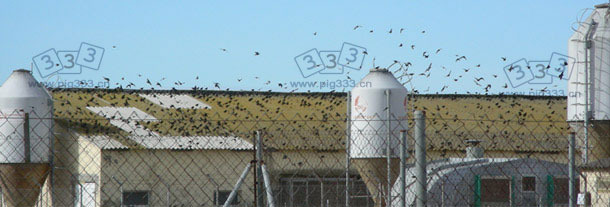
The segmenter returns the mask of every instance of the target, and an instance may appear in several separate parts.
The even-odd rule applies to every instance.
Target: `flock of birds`
[[[432,63],[433,56],[438,56],[442,55],[443,47],[430,50],[419,50],[420,56],[413,55],[409,57],[411,61],[404,61],[396,60],[387,68],[398,67],[392,71],[402,84],[410,87],[411,92],[415,94],[444,94],[448,93],[450,88],[455,88],[454,94],[473,83],[476,89],[472,91],[464,91],[461,93],[472,94],[489,94],[493,87],[498,89],[496,91],[509,88],[509,84],[499,78],[499,74],[493,73],[488,77],[482,74],[490,74],[490,71],[483,71],[481,64],[468,64],[469,58],[465,55],[455,54],[454,60],[455,66],[437,65]],[[143,79],[135,81],[127,81],[123,76],[119,81],[115,81],[114,87],[121,89],[137,89],[138,87],[134,82],[143,82],[146,84],[138,88],[141,90],[148,89],[152,90],[159,89],[168,89],[185,88],[186,81],[175,81],[172,83],[165,83],[166,77],[159,80],[151,80],[151,78],[143,78],[142,73],[136,76]],[[256,81],[261,85],[258,89],[249,89],[252,91],[262,91],[266,89],[270,93],[274,88],[284,92],[294,92],[303,91],[298,88],[291,88],[287,82],[274,82],[270,80],[263,81],[259,76],[254,76],[253,80],[241,77],[236,79],[238,85],[243,84],[245,80]],[[435,89],[428,86],[421,87],[411,84],[416,80],[428,79],[432,77],[436,79],[443,79],[453,81],[440,85],[434,85]],[[208,87],[192,86],[192,90],[223,90],[230,91],[230,88],[219,82],[212,82]],[[392,28],[386,31],[389,34],[396,33],[401,34],[407,31],[405,28],[399,28],[397,32]],[[354,31],[360,30],[365,27],[361,25],[356,25],[351,29]],[[415,62],[420,63],[425,62],[426,67],[414,67]],[[348,71],[344,77],[349,80],[354,80]],[[411,51],[416,52],[416,44],[410,44]],[[226,48],[218,48],[221,52],[226,53],[230,51]],[[253,56],[261,56],[261,51],[254,51]],[[199,83],[199,76],[195,76],[194,80],[188,81]],[[401,48],[408,43],[400,42],[397,46]],[[505,62],[509,59],[505,57],[500,57],[500,61]],[[372,64],[374,68],[381,68],[375,65],[375,58],[373,58]],[[110,78],[103,77],[104,81],[111,82]],[[374,33],[375,29],[369,29],[367,33]],[[426,30],[421,30],[420,34],[425,34]],[[514,68],[510,67],[507,71],[511,72]],[[543,92],[549,88],[538,89]],[[314,32],[313,35],[317,36],[319,32]],[[438,58],[448,58],[445,55]],[[562,73],[559,78],[564,78]],[[535,91],[531,87],[529,91]],[[417,61],[417,57],[422,58]],[[459,68],[458,70],[449,68]],[[346,88],[342,88],[344,93]],[[441,75],[432,75],[438,73]],[[363,53],[368,54],[365,50]],[[473,79],[469,81],[466,79]]]
[[[56,109],[56,116],[63,117],[86,130],[93,130],[92,133],[102,133],[106,134],[110,131],[118,132],[102,119],[98,119],[85,107],[94,106],[136,107],[162,121],[139,123],[164,134],[185,136],[207,134],[233,136],[238,125],[250,130],[262,126],[248,125],[251,121],[276,120],[273,124],[265,125],[266,130],[277,132],[276,137],[280,134],[291,134],[298,142],[284,140],[276,143],[280,147],[289,146],[319,148],[323,145],[334,149],[346,145],[343,141],[346,100],[343,93],[310,93],[301,93],[294,89],[288,92],[275,93],[271,90],[232,91],[228,88],[224,88],[220,82],[214,82],[210,88],[194,86],[189,90],[180,90],[176,88],[184,88],[186,81],[176,81],[168,84],[165,77],[157,80],[138,74],[139,81],[145,83],[144,87],[137,88],[135,83],[122,78],[114,83],[116,87],[104,90],[88,89],[81,93],[55,89],[54,93],[59,105]],[[434,97],[418,96],[411,97],[412,108],[428,112],[438,133],[451,129],[466,120],[505,120],[525,120],[533,118],[548,120],[555,120],[565,104],[561,100],[549,99],[546,105],[539,105],[535,98],[503,98],[499,96],[471,96],[480,102],[459,104],[463,99],[456,95]],[[421,51],[421,58],[428,63],[420,71],[414,67],[414,62],[394,60],[388,68],[405,86],[415,78],[429,78],[434,73],[442,73],[445,78],[449,78],[458,83],[465,78],[467,74],[481,70],[481,64],[472,64],[459,70],[451,70],[445,65],[437,66],[429,60],[444,53],[442,48]],[[137,95],[139,93],[159,93],[180,94],[187,93],[212,106],[212,110],[208,109],[182,109],[172,106],[166,108],[158,106]],[[475,76],[472,81],[486,93],[492,88],[492,83],[497,82],[498,75],[493,73],[492,77]],[[288,89],[287,84],[280,82],[274,83],[270,80],[263,80],[257,76],[252,78],[267,86],[276,85],[283,89]],[[455,54],[454,59],[455,63],[466,64],[469,60],[466,55]],[[326,137],[331,141],[312,144],[311,136]],[[446,148],[463,147],[463,142],[440,143]],[[556,126],[549,121],[543,128],[548,130],[556,127],[562,131],[568,126]],[[480,129],[487,133],[495,126],[482,124]],[[429,86],[426,90],[412,89],[413,94],[429,93]],[[446,91],[451,85],[443,85],[437,93]],[[455,135],[466,139],[469,135],[463,133]],[[352,30],[357,30],[363,27],[357,24]],[[417,46],[413,44],[409,47],[415,52]],[[91,126],[106,125],[95,130]],[[406,32],[405,28],[399,28],[398,33]],[[104,81],[111,82],[110,78],[104,76]],[[237,78],[237,82],[243,82],[245,78]],[[261,52],[255,51],[254,56],[260,56]],[[201,80],[199,76],[194,76],[195,81]],[[402,47],[407,43],[400,43],[397,47]],[[171,90],[159,90],[170,86]],[[501,61],[506,62],[507,58],[501,57]],[[345,78],[352,79],[348,72]],[[396,32],[390,28],[389,34]],[[540,112],[550,112],[541,116]],[[221,48],[222,53],[229,51]],[[488,117],[490,113],[497,117]],[[315,121],[317,125],[310,124]]]

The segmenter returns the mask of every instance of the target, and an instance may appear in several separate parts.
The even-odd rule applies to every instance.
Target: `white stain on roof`
[[[186,137],[182,136],[130,136],[128,138],[143,146],[148,149],[171,149],[194,150],[249,150],[253,148],[252,144],[238,137],[206,136],[190,136]]]
[[[190,96],[185,94],[181,94],[177,95],[173,94],[158,94],[152,93],[154,94],[139,94],[139,95],[160,106],[166,108],[173,108],[196,109],[211,109],[211,106],[202,102],[201,101]]]
[[[118,141],[107,136],[79,136],[82,138],[87,140],[91,142],[99,148],[102,149],[128,149],[128,147],[119,142]]]
[[[147,149],[153,149],[162,150],[166,149],[177,150],[252,150],[254,146],[250,143],[245,141],[241,138],[237,137],[207,136],[191,136],[187,137],[183,136],[131,136],[126,137]],[[90,141],[99,148],[108,150],[119,149],[129,149],[129,147],[105,135],[98,135],[94,136],[80,136],[80,137]]]
[[[86,108],[99,115],[109,119],[110,123],[115,126],[120,128],[123,130],[132,134],[141,136],[154,135],[158,136],[158,134],[144,127],[137,122],[142,121],[158,121],[156,118],[136,108],[132,107],[88,107]]]

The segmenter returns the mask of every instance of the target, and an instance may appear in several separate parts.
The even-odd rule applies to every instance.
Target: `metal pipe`
[[[401,130],[401,134],[400,157],[401,157],[400,164],[400,198],[401,196],[400,205],[402,207],[406,207],[406,162],[407,152],[406,154],[407,145],[406,130]]]
[[[350,206],[350,187],[349,185],[350,175],[349,171],[350,167],[350,160],[351,130],[351,98],[351,92],[347,92],[347,110],[346,131],[346,168],[345,175],[346,179],[345,186],[345,206],[348,207]]]
[[[387,89],[385,91],[387,103],[386,109],[387,115],[387,134],[388,132],[386,143],[386,149],[387,171],[387,179],[386,200],[386,206],[391,206],[391,184],[392,186],[391,179],[391,139],[392,135],[391,126],[391,113],[390,106],[391,108],[390,99],[390,91],[391,90]]]
[[[115,178],[117,177],[112,176],[111,178],[116,182],[119,184],[120,198],[120,206],[123,206],[123,182],[121,182],[117,179]]]
[[[229,207],[231,202],[235,197],[239,188],[240,188],[242,184],[250,170],[252,166],[252,163],[248,163],[248,164],[242,173],[240,177],[234,187],[229,196],[225,202],[223,206],[224,207]]]
[[[575,174],[575,134],[573,131],[569,136],[569,207],[576,207],[576,203]]]
[[[261,165],[262,155],[262,146],[261,133],[260,131],[256,131],[256,182],[256,188],[257,206],[259,207],[263,207],[264,205],[264,201],[261,196],[263,195],[263,184],[261,181],[263,180],[262,175]]]
[[[415,138],[416,142],[415,147],[415,154],[416,158],[415,162],[416,178],[416,207],[426,207],[427,192],[426,188],[427,184],[426,179],[426,155],[425,132],[425,114],[421,111],[414,111],[415,121]]]
[[[590,88],[589,77],[589,50],[591,47],[590,33],[597,23],[593,20],[587,31],[585,35],[585,107],[584,130],[584,142],[585,147],[583,159],[583,164],[588,164],[589,144],[588,136],[589,116],[590,115],[589,108],[589,86]],[[584,185],[584,189],[585,195],[588,193],[587,184],[585,181]],[[585,177],[586,180],[586,176]]]
[[[584,56],[585,62],[585,102],[584,133],[584,137],[585,147],[583,159],[583,163],[586,164],[588,161],[588,152],[589,148],[588,139],[589,112],[589,89],[590,85],[589,80],[589,50],[591,47],[590,33],[595,26],[596,24],[592,19],[592,22],[587,30],[585,34],[585,58]]]
[[[268,206],[271,207],[275,207],[275,204],[272,193],[272,190],[269,177],[268,172],[266,169],[266,167],[264,163],[263,165],[262,163],[261,168],[263,175],[266,192],[267,196]]]

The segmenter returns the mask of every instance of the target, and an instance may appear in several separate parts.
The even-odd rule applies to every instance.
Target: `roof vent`
[[[484,154],[484,150],[478,145],[483,141],[477,140],[466,140],[466,142],[468,146],[466,149],[466,158],[483,158]]]

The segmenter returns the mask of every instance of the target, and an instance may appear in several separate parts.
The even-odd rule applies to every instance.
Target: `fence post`
[[[416,161],[415,159],[416,181],[416,207],[426,207],[427,194],[426,167],[426,154],[425,131],[425,114],[421,111],[414,111],[415,121],[415,140],[416,142],[415,147]]]
[[[348,207],[350,206],[350,185],[349,187],[350,175],[349,171],[350,165],[350,155],[351,133],[351,92],[347,92],[347,106],[346,135],[346,169],[345,174],[346,178],[345,185],[345,206]]]
[[[575,174],[575,134],[573,131],[569,136],[569,207],[576,207],[576,203]]]
[[[29,113],[25,113],[24,116],[24,125],[23,123],[24,131],[24,155],[25,163],[29,163],[31,162],[31,158],[30,145],[31,145],[30,140],[30,129],[29,125],[30,121],[29,117]]]
[[[406,207],[406,163],[407,155],[406,151],[407,149],[407,145],[406,130],[401,130],[401,134],[400,157],[401,157],[400,164],[400,204],[401,207]]]
[[[256,188],[257,206],[260,207],[264,207],[264,201],[262,196],[260,195],[263,195],[263,180],[264,182],[263,173],[261,168],[262,152],[262,144],[261,135],[260,131],[256,131],[256,175],[257,179]]]

